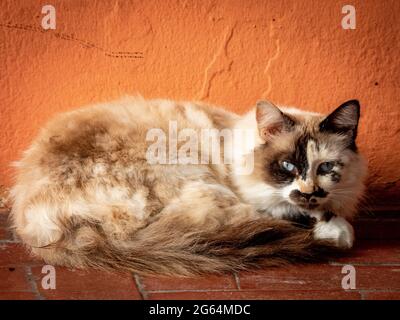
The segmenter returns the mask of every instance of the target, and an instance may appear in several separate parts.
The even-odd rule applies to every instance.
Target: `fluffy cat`
[[[13,198],[12,219],[17,233],[29,249],[48,263],[76,267],[92,266],[109,269],[126,269],[140,273],[187,274],[234,271],[255,267],[276,265],[297,260],[306,261],[319,257],[324,249],[333,247],[350,248],[354,240],[353,229],[347,220],[352,218],[364,189],[363,182],[366,170],[363,158],[357,151],[355,142],[359,117],[359,103],[355,100],[344,103],[327,116],[288,108],[281,108],[262,100],[247,114],[240,116],[216,107],[192,102],[176,102],[165,100],[145,100],[139,97],[88,107],[59,115],[45,127],[17,164],[17,181],[12,191]],[[150,163],[148,154],[154,141],[149,141],[149,130],[156,128],[167,133],[171,128],[171,122],[178,124],[176,130],[190,128],[199,134],[202,129],[225,130],[248,130],[254,139],[230,139],[225,146],[219,139],[220,154],[230,148],[233,152],[221,163],[177,163],[176,155],[169,158],[170,163]],[[163,138],[169,155],[173,150],[170,135]],[[251,172],[243,173],[249,162],[253,164]],[[198,151],[209,156],[201,145]],[[182,148],[183,142],[178,139],[177,146]]]

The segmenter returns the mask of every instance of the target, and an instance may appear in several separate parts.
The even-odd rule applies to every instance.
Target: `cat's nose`
[[[299,190],[293,190],[290,194],[289,196],[292,201],[301,205],[317,205],[317,199],[315,199],[314,194],[315,193],[308,193],[302,192]]]
[[[320,188],[319,187],[316,191],[309,193],[302,192],[299,190],[294,190],[290,192],[289,197],[292,201],[301,205],[310,205],[315,206],[319,203],[318,199],[327,197],[328,194],[329,193]]]
[[[305,200],[309,201],[313,195],[313,193],[306,193],[302,192],[299,190],[293,190],[290,194],[290,198],[292,198],[292,200]]]

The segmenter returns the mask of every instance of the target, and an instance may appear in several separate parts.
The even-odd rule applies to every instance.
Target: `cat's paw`
[[[354,241],[354,230],[350,223],[341,217],[333,217],[328,221],[320,221],[315,225],[314,230],[314,235],[315,239],[329,240],[333,241],[336,246],[340,248],[347,249],[352,248]]]

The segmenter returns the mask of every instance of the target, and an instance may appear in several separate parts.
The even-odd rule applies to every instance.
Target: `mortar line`
[[[26,277],[28,281],[29,282],[33,292],[38,300],[45,300],[45,296],[44,298],[39,291],[35,280],[33,274],[32,270],[30,266],[24,266]]]
[[[236,285],[238,290],[241,290],[240,279],[237,273],[236,272],[233,274],[235,279]]]
[[[375,262],[367,263],[369,262],[364,263],[360,262],[362,263],[353,262],[349,261],[350,262],[329,262],[329,265],[334,266],[342,266],[347,265],[360,266],[364,266],[377,267],[381,266],[386,267],[400,267],[400,263],[385,263]]]
[[[147,294],[142,283],[140,278],[139,275],[135,274],[133,274],[133,277],[138,291],[142,299],[143,300],[147,300]]]

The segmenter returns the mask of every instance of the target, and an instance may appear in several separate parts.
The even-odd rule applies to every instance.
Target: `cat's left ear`
[[[360,105],[358,100],[351,100],[344,103],[337,108],[322,121],[319,126],[321,132],[322,131],[340,134],[348,136],[354,144],[357,133],[357,129],[360,115]]]
[[[294,121],[286,115],[276,106],[272,103],[268,101],[258,101],[256,107],[256,119],[259,131],[260,136],[264,141],[268,141],[270,139],[274,136],[284,131],[289,131],[294,125]]]

